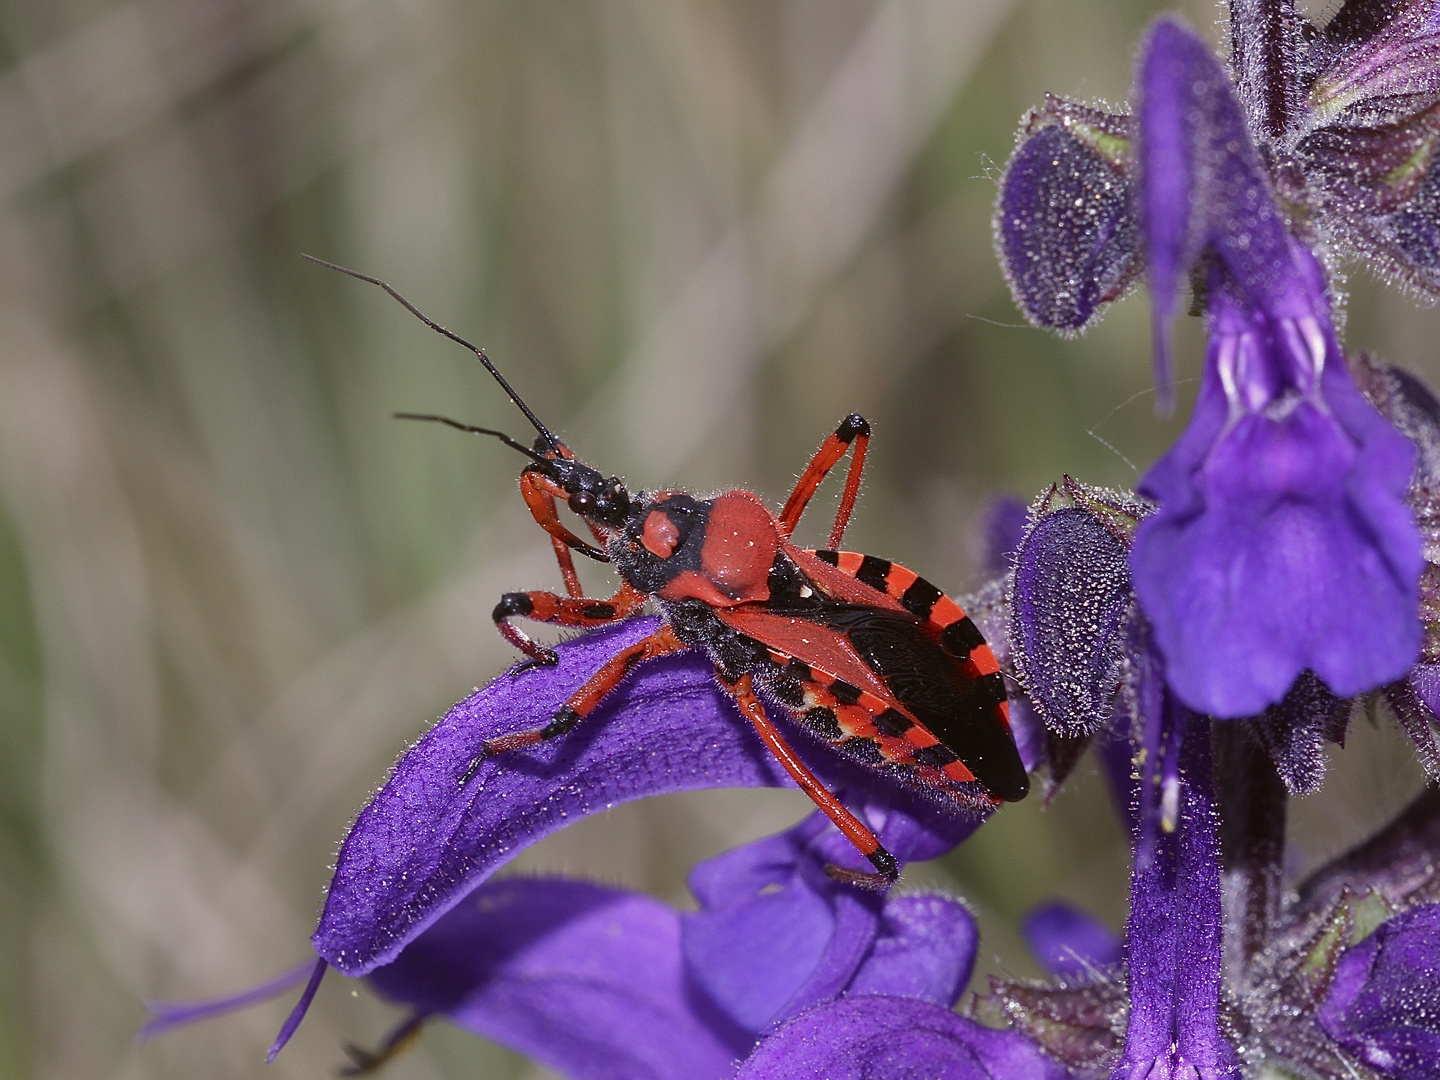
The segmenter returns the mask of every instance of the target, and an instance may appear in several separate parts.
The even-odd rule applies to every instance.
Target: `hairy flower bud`
[[[1132,207],[1131,157],[1132,125],[1130,118],[1049,96],[1043,109],[1029,113],[1000,185],[994,219],[995,245],[1017,304],[1033,324],[1065,333],[1082,331],[1106,304],[1124,294],[1142,269],[1139,228]]]

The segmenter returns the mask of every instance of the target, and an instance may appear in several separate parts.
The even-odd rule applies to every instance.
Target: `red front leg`
[[[782,536],[788,539],[809,502],[829,472],[853,444],[854,449],[839,507],[827,543],[828,549],[838,549],[857,499],[870,432],[869,423],[858,414],[851,414],[844,419],[834,433],[824,442],[800,477],[778,518],[779,529]]]
[[[536,522],[555,540],[599,562],[609,562],[609,556],[605,551],[582,540],[566,527],[558,518],[556,499],[569,499],[565,489],[538,470],[537,466],[531,465],[521,472],[519,484],[522,496]]]
[[[502,636],[536,663],[548,666],[557,662],[554,651],[539,644],[509,621],[513,617],[524,617],[536,621],[571,627],[592,627],[609,624],[629,617],[642,607],[647,596],[626,582],[611,598],[595,599],[575,595],[564,597],[545,591],[504,593],[491,614]]]

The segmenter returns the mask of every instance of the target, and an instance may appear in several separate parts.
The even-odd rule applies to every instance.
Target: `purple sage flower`
[[[1364,940],[1341,955],[1327,996],[1318,1013],[1319,1025],[1353,1058],[1385,1078],[1412,1080],[1435,1076],[1440,1066],[1440,905],[1429,903],[1388,920]]]
[[[973,969],[977,940],[973,919],[960,903],[937,895],[884,896],[855,889],[826,875],[825,866],[845,842],[818,812],[785,833],[735,849],[695,868],[691,881],[701,909],[685,913],[643,895],[574,881],[512,878],[485,883],[368,978],[381,995],[415,1012],[384,1045],[395,1045],[422,1020],[437,1017],[496,1040],[574,1078],[697,1080],[722,1076],[769,1031],[804,1009],[842,994],[888,994],[947,1008],[958,998]],[[899,814],[883,832],[906,857],[926,851],[931,842]]]
[[[1422,635],[1416,605],[1421,562],[1418,534],[1404,497],[1415,461],[1415,449],[1359,394],[1333,332],[1323,275],[1313,255],[1289,235],[1228,76],[1197,37],[1174,20],[1161,20],[1152,31],[1138,72],[1141,200],[1158,337],[1163,338],[1179,286],[1196,259],[1206,254],[1209,344],[1195,413],[1184,436],[1143,478],[1139,491],[1160,505],[1138,528],[1131,557],[1136,592],[1152,625],[1170,685],[1191,708],[1220,717],[1251,716],[1281,699],[1302,671],[1311,670],[1335,693],[1346,698],[1402,677],[1417,657]],[[1169,379],[1162,346],[1159,378]]]
[[[654,619],[637,619],[560,644],[558,665],[504,675],[457,705],[404,755],[345,839],[313,943],[320,960],[310,987],[272,1050],[272,1057],[296,1028],[327,964],[350,977],[369,975],[394,963],[517,852],[580,817],[646,795],[719,786],[787,786],[792,783],[716,684],[707,659],[686,653],[648,663],[607,698],[583,730],[566,739],[473,764],[486,738],[542,723],[606,657],[654,630]],[[883,965],[866,976],[860,969],[874,950],[892,949],[922,913],[905,903],[891,910],[875,895],[826,876],[827,864],[859,871],[863,858],[818,814],[789,833],[697,869],[696,890],[703,908],[685,921],[686,951],[718,959],[740,955],[758,963],[739,977],[723,964],[690,964],[690,982],[704,984],[739,1030],[759,1031],[788,1005],[790,1012],[841,991],[858,979],[892,991],[897,982]],[[823,780],[866,818],[899,861],[935,858],[966,838],[983,818],[852,761],[802,734],[796,748]],[[763,949],[751,933],[758,918],[779,939]],[[456,925],[474,928],[473,904]],[[494,958],[466,959],[469,973]],[[434,1012],[434,1000],[421,997],[416,1007]]]
[[[1050,901],[1036,908],[1024,920],[1022,931],[1031,950],[1045,969],[1054,975],[1076,975],[1097,969],[1113,967],[1122,960],[1122,942],[1107,926],[1086,912],[1061,901]]]

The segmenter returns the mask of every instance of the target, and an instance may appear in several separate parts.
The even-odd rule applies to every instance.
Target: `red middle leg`
[[[643,606],[647,595],[625,582],[611,598],[595,599],[574,595],[565,597],[546,591],[519,592],[503,594],[492,613],[497,628],[503,637],[533,661],[548,666],[556,661],[555,652],[541,645],[510,622],[511,617],[524,617],[535,621],[570,627],[595,627],[619,621],[632,615]]]
[[[663,627],[613,656],[573,694],[543,727],[492,738],[483,743],[481,754],[473,761],[461,780],[462,784],[468,781],[483,760],[513,750],[529,747],[569,732],[583,719],[592,713],[606,695],[618,685],[634,666],[644,661],[684,650],[689,647],[677,639],[668,625]]]

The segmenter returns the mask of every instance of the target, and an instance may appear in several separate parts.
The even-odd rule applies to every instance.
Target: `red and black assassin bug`
[[[382,288],[433,329],[472,350],[539,433],[533,449],[500,432],[433,415],[397,414],[496,438],[530,458],[519,478],[521,494],[536,522],[550,535],[566,590],[504,593],[492,615],[499,631],[536,665],[554,664],[556,656],[511,623],[516,616],[567,627],[594,627],[629,618],[652,599],[664,620],[657,631],[612,657],[540,728],[489,739],[479,760],[562,736],[587,717],[632,668],[646,660],[689,649],[703,650],[714,661],[716,678],[792,778],[879,872],[865,875],[832,867],[832,874],[856,883],[882,887],[898,878],[898,864],[873,833],[809,772],[772,721],[756,691],[763,691],[812,732],[867,764],[898,769],[963,804],[982,810],[1026,796],[1029,780],[1010,731],[1005,685],[995,655],[956,601],[908,569],[881,558],[838,550],[857,497],[870,430],[865,418],[852,413],[820,447],[777,516],[750,492],[733,489],[705,499],[678,490],[630,493],[617,477],[607,478],[578,459],[534,415],[480,349],[432,321],[383,281],[326,262],[311,260]],[[854,451],[826,550],[800,549],[789,539],[813,494],[848,450]],[[584,597],[571,552],[614,565],[622,580],[617,593],[603,600]],[[596,544],[577,537],[558,519],[557,499],[585,522]]]

